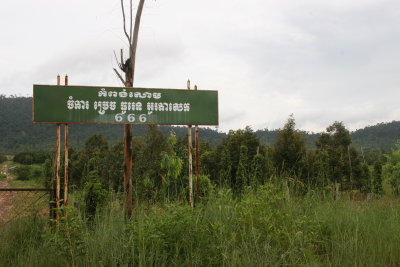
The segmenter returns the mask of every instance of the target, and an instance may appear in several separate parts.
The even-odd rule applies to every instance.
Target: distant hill
[[[376,125],[366,127],[352,132],[352,138],[354,147],[362,147],[366,149],[373,150],[383,150],[387,151],[392,149],[396,143],[400,140],[400,121],[394,121],[387,123],[380,123]]]
[[[7,97],[0,95],[0,154],[13,154],[25,151],[36,151],[53,149],[55,145],[55,128],[53,124],[32,124],[32,97]],[[363,128],[351,133],[354,146],[359,149],[362,147],[366,150],[389,150],[393,148],[395,143],[400,139],[400,121],[395,121],[388,123],[380,123],[376,125]],[[77,148],[84,144],[87,138],[96,133],[100,133],[113,144],[123,139],[123,125],[110,125],[88,124],[84,125],[72,124],[69,129],[70,137],[69,141],[71,146]],[[213,145],[219,144],[226,134],[207,128],[200,128],[200,137]],[[271,146],[275,143],[278,130],[257,130],[256,133],[262,143]],[[187,135],[187,127],[160,126],[161,131],[166,135],[173,129],[177,133],[178,137],[183,137]],[[316,133],[301,132],[306,138],[307,146],[311,148],[315,147],[315,142],[320,134]],[[147,126],[143,125],[136,125],[133,129],[133,135],[138,136],[143,136],[146,130]]]
[[[352,146],[359,150],[363,149],[365,151],[388,151],[394,148],[397,141],[400,141],[400,121],[393,121],[388,123],[380,123],[376,125],[370,126],[351,132],[352,142]],[[279,129],[274,130],[257,130],[256,133],[262,143],[271,146],[275,143]],[[301,131],[301,132],[306,138],[306,143],[307,147],[311,148],[315,148],[315,142],[319,137],[321,133],[312,133]]]

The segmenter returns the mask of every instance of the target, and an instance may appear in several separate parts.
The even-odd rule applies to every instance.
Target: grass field
[[[119,195],[110,195],[107,202],[92,221],[87,221],[82,213],[74,208],[69,208],[67,217],[57,228],[48,223],[48,218],[37,216],[16,220],[3,231],[0,243],[0,266],[257,266],[400,266],[400,201],[393,198],[384,198],[367,201],[352,201],[344,197],[334,202],[329,196],[323,197],[315,192],[299,198],[294,196],[287,200],[284,193],[269,185],[255,192],[247,192],[240,201],[233,198],[228,190],[220,190],[192,210],[184,203],[173,203],[139,208],[133,220],[125,221]]]

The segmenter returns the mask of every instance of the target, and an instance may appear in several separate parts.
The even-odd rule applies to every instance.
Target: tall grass
[[[299,198],[291,197],[289,201],[285,194],[270,184],[258,190],[245,193],[241,200],[233,198],[229,190],[220,190],[192,210],[184,203],[173,203],[143,207],[137,211],[135,218],[129,221],[125,221],[120,199],[114,195],[89,224],[78,211],[70,210],[68,218],[61,223],[58,230],[47,223],[45,218],[38,217],[21,219],[1,231],[0,252],[0,266],[176,266],[350,266],[400,266],[400,202],[395,199],[385,199],[354,202],[344,198],[335,202],[316,193]]]

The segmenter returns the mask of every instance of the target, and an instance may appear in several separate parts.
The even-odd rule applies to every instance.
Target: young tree
[[[238,166],[236,174],[236,182],[234,188],[234,189],[236,193],[240,197],[243,191],[245,185],[246,186],[248,182],[248,171],[249,167],[248,160],[248,150],[246,146],[242,145],[240,148],[240,154]]]
[[[381,161],[377,161],[374,163],[372,175],[373,177],[373,192],[376,194],[381,195],[383,194],[382,177],[382,165]]]
[[[351,137],[349,132],[344,126],[342,122],[336,122],[331,125],[327,128],[326,133],[322,133],[318,140],[316,142],[317,152],[324,151],[328,154],[329,162],[329,179],[335,184],[339,183],[343,184],[350,175],[348,156],[348,148],[351,143]]]
[[[104,159],[104,168],[102,174],[104,178],[105,182],[111,190],[112,189],[118,192],[122,192],[123,188],[122,189],[123,181],[123,143],[119,142],[111,147],[108,152]]]
[[[218,177],[219,185],[221,186],[228,185],[233,186],[232,175],[232,161],[230,155],[230,154],[227,148],[223,148],[220,159],[220,168]]]
[[[169,152],[164,151],[160,154],[162,155],[161,162],[161,171],[162,183],[161,187],[162,197],[169,196],[169,186],[171,181],[175,182],[180,174],[182,170],[183,163],[182,159],[177,156],[175,151],[175,147],[177,143],[177,139],[175,133],[171,132],[169,139],[168,137],[168,142]],[[175,191],[177,194],[177,189],[175,185]]]
[[[243,146],[247,147],[247,161],[252,162],[254,157],[257,153],[258,148],[260,148],[260,143],[258,138],[250,127],[246,127],[244,130],[240,129],[236,131],[229,131],[228,135],[217,148],[217,157],[219,160],[218,164],[219,166],[219,172],[218,176],[222,183],[225,183],[232,186],[234,188],[237,181],[237,175],[241,152],[241,147]],[[260,151],[261,154],[264,151]]]
[[[361,184],[360,190],[364,193],[369,193],[372,191],[371,174],[371,173],[367,164],[365,163],[361,163],[361,174],[359,178],[361,180],[360,184]]]
[[[121,4],[123,19],[123,25],[124,33],[129,43],[129,57],[125,62],[124,59],[122,49],[121,50],[121,60],[118,65],[121,70],[125,73],[125,79],[123,79],[120,73],[114,68],[115,73],[126,87],[133,87],[134,82],[136,55],[140,22],[143,8],[145,0],[139,0],[138,6],[135,19],[134,27],[132,29],[132,20],[133,16],[132,11],[132,0],[130,0],[130,16],[129,33],[127,30],[125,13],[123,0],[121,0]],[[125,203],[125,207],[126,215],[129,219],[132,215],[133,210],[132,203],[132,146],[131,125],[126,123],[124,133],[124,181]]]
[[[385,165],[383,167],[383,175],[385,178],[390,184],[394,195],[399,195],[400,193],[400,143],[396,143],[396,149],[386,156],[387,161]]]
[[[108,153],[108,144],[106,139],[104,139],[102,135],[96,134],[89,137],[85,143],[84,149],[77,153],[70,152],[70,158],[71,162],[70,167],[70,182],[78,186],[83,185],[88,175],[92,171],[97,171],[101,176],[106,177],[104,170],[108,168],[105,166],[104,161]]]
[[[295,120],[292,113],[289,117],[282,130],[279,131],[277,140],[274,146],[273,155],[276,169],[277,167],[278,174],[282,174],[284,172],[289,172],[294,174],[303,181],[304,175],[303,175],[305,164],[304,160],[306,153],[306,149],[304,137],[301,134],[301,133],[295,130]]]
[[[267,165],[265,158],[262,154],[256,154],[253,159],[252,166],[251,170],[249,174],[249,180],[250,178],[249,184],[255,189],[258,185],[263,184],[264,184],[265,180],[266,171]]]

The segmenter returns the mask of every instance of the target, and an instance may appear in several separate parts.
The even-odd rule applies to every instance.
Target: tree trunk
[[[132,178],[132,137],[131,130],[132,128],[130,124],[125,124],[124,133],[124,182],[125,204],[125,213],[128,219],[133,215],[133,207],[132,203],[133,199]],[[129,33],[127,35],[125,24],[125,15],[122,0],[121,0],[121,4],[124,18],[124,30],[127,37],[129,41],[129,52],[130,58],[127,60],[126,65],[124,70],[125,74],[125,83],[124,83],[126,87],[133,87],[135,70],[136,53],[141,16],[145,0],[140,0],[136,14],[134,28],[133,33],[133,37],[131,36],[131,28]],[[131,27],[132,29],[132,0],[130,3],[130,9]],[[121,65],[125,64],[121,61]]]

